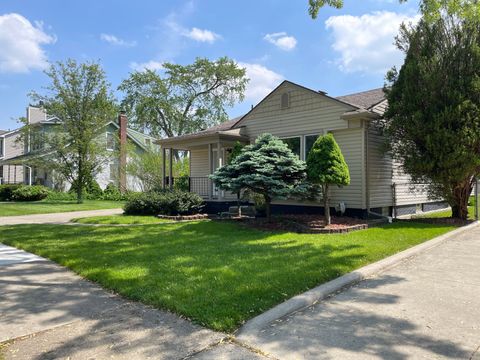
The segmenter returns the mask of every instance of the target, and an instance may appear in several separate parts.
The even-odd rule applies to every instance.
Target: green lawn
[[[450,209],[448,210],[442,211],[429,213],[420,215],[415,215],[411,217],[413,218],[446,218],[451,217],[452,213]],[[469,205],[468,210],[468,216],[470,220],[474,220],[475,218],[474,207]]]
[[[109,216],[98,216],[88,217],[73,219],[72,221],[77,223],[90,224],[154,224],[159,223],[172,222],[172,220],[162,219],[152,216],[145,216],[123,215],[111,215]]]
[[[4,202],[0,203],[0,216],[11,216],[35,214],[39,214],[74,211],[108,209],[123,207],[124,202],[96,200],[85,200],[83,204],[78,204],[74,201],[48,201],[26,202]]]
[[[215,330],[232,331],[248,319],[295,295],[341,275],[449,231],[455,227],[411,222],[402,222],[345,234],[325,235],[263,232],[228,222],[201,221],[184,223],[148,225],[140,227],[80,227],[56,225],[33,225],[3,226],[0,237],[1,242],[38,254],[70,268],[83,276],[131,299],[176,312]]]

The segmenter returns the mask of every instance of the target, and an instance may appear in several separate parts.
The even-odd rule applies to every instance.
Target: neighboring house
[[[21,128],[10,131],[0,131],[0,146],[2,150],[0,154],[0,183],[40,184],[61,190],[68,190],[70,184],[61,179],[52,171],[29,164],[29,158],[33,155],[42,156],[42,144],[41,139],[30,139],[26,144],[21,139]],[[141,190],[141,185],[136,177],[124,173],[125,165],[129,160],[128,156],[115,151],[118,146],[118,142],[128,142],[130,151],[140,153],[153,150],[154,146],[154,138],[127,127],[127,118],[125,114],[121,113],[116,121],[112,121],[105,125],[105,129],[100,131],[99,136],[105,139],[106,150],[112,150],[112,158],[94,178],[103,190],[109,183],[113,183],[123,189],[134,190]],[[61,126],[61,120],[55,117],[49,117],[44,110],[38,107],[31,106],[27,107],[27,124],[37,124],[42,127],[41,131],[47,133],[57,126]]]
[[[319,135],[332,133],[340,147],[350,170],[351,180],[350,185],[332,189],[331,204],[337,208],[343,203],[350,215],[364,216],[369,212],[385,215],[399,215],[435,209],[446,206],[442,202],[429,199],[421,184],[412,184],[409,177],[401,171],[400,165],[383,152],[384,139],[380,126],[387,103],[382,88],[334,98],[329,96],[324,92],[312,90],[288,81],[284,81],[245,115],[197,133],[159,140],[165,155],[171,149],[190,151],[190,189],[205,198],[209,211],[220,211],[236,200],[236,195],[218,190],[208,177],[217,168],[226,163],[233,144],[237,141],[246,144],[254,142],[257,137],[264,133],[270,133],[283,139],[300,158],[305,160],[310,149]],[[303,202],[286,200],[274,202],[274,209],[301,212],[321,210],[321,202]],[[165,182],[166,186],[171,183],[166,177]],[[170,173],[167,168],[164,174]]]

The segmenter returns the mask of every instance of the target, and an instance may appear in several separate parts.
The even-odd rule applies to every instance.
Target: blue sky
[[[417,1],[401,4],[394,0],[346,0],[342,10],[324,8],[315,21],[307,15],[307,1],[291,0],[224,1],[219,0],[163,1],[86,0],[78,1],[50,0],[3,0],[0,4],[0,129],[16,128],[15,119],[24,115],[29,100],[28,93],[32,90],[40,91],[49,81],[43,72],[49,61],[63,60],[70,57],[80,61],[97,60],[102,63],[114,90],[132,69],[157,68],[165,61],[187,64],[199,56],[215,59],[224,55],[234,59],[246,68],[250,81],[245,101],[228,110],[232,117],[242,114],[284,79],[336,96],[383,86],[384,72],[392,65],[401,64],[403,56],[392,46],[399,22],[416,18]],[[119,100],[123,94],[116,92]]]

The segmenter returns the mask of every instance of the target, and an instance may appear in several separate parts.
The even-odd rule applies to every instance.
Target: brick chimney
[[[119,163],[119,187],[122,193],[127,190],[126,168],[127,162],[127,117],[125,111],[121,110],[118,117],[119,131],[120,150]]]

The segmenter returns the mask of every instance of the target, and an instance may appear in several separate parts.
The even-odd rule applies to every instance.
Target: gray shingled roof
[[[4,130],[0,130],[0,135],[7,133],[9,131]]]
[[[368,109],[385,99],[385,95],[382,88],[377,88],[379,89],[374,89],[357,93],[336,97],[338,100],[354,105],[362,107]]]

